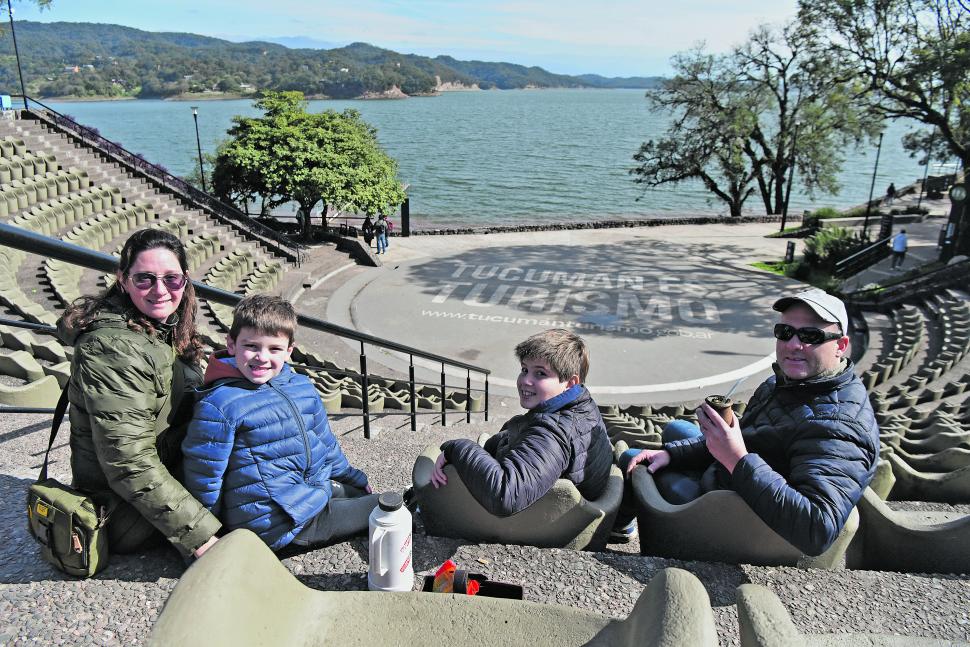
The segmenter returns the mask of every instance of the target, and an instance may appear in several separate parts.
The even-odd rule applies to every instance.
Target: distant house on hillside
[[[66,65],[68,66],[64,66],[63,70],[64,72],[79,73],[80,69],[77,65]]]

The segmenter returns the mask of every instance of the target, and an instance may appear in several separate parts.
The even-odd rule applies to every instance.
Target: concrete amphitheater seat
[[[881,454],[876,467],[876,472],[869,486],[877,495],[881,499],[886,500],[889,496],[896,481],[895,476],[892,470],[892,464],[884,458]]]
[[[806,556],[766,525],[737,493],[729,490],[711,491],[683,505],[670,504],[660,494],[653,477],[644,466],[637,466],[632,473],[632,485],[637,507],[641,554],[670,558],[768,566],[797,566],[801,568],[839,569],[844,567],[846,551],[859,527],[859,513],[853,509],[844,527],[830,548],[820,556]]]
[[[896,481],[889,498],[893,500],[937,502],[955,504],[970,504],[970,466],[944,473],[924,472],[912,468],[898,455],[891,453],[885,457],[891,464]]]
[[[484,542],[595,550],[604,548],[623,495],[623,477],[618,467],[612,465],[608,485],[599,498],[591,501],[582,497],[573,483],[566,479],[558,479],[552,489],[529,507],[509,517],[498,517],[485,510],[471,494],[451,464],[444,467],[449,484],[435,490],[430,481],[435,461],[440,452],[440,445],[430,445],[417,459],[412,471],[412,478],[418,503],[428,534]],[[489,434],[479,436],[479,443],[483,445]]]
[[[57,378],[53,375],[46,375],[38,379],[21,385],[11,386],[0,384],[0,404],[13,407],[26,407],[53,408],[58,401],[61,391]]]
[[[862,525],[850,550],[850,567],[859,569],[891,571],[907,573],[970,573],[970,515],[952,511],[898,511],[891,509],[871,488],[866,490],[858,506]]]
[[[930,454],[911,454],[900,448],[894,449],[895,453],[914,469],[923,472],[950,472],[970,466],[970,449],[959,447],[954,447]]]
[[[909,433],[899,439],[899,447],[910,453],[925,454],[935,453],[947,449],[957,447],[970,448],[970,431],[964,431],[959,427],[949,427],[954,431],[941,431],[923,438],[911,439]]]
[[[382,593],[359,591],[318,591],[303,585],[253,533],[239,529],[219,541],[182,576],[165,605],[147,641],[148,647],[244,647],[290,645],[372,645],[395,646],[432,645],[580,646],[705,647],[718,645],[713,615],[706,589],[695,576],[678,568],[661,571],[649,582],[627,619],[621,620],[564,606],[477,596],[423,593]]]
[[[844,633],[818,635],[801,633],[795,625],[784,605],[775,593],[766,587],[754,584],[744,584],[738,588],[736,595],[741,647],[914,647],[966,647],[968,643],[940,639],[883,634],[861,633],[856,634]]]

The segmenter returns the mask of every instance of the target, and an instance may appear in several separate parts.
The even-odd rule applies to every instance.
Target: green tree
[[[862,83],[859,94],[874,114],[890,118],[909,118],[930,126],[931,130],[906,140],[907,147],[914,151],[926,151],[944,146],[949,153],[961,160],[965,168],[970,167],[970,62],[970,12],[967,0],[800,0],[800,17],[819,31],[818,48],[843,59],[854,78]]]
[[[811,32],[794,22],[779,29],[764,26],[755,30],[746,42],[726,55],[711,55],[698,48],[675,56],[672,62],[677,75],[647,95],[653,110],[675,115],[662,140],[645,142],[634,159],[641,164],[632,171],[647,187],[699,178],[708,190],[728,205],[732,216],[739,216],[745,199],[757,189],[767,214],[781,213],[787,203],[791,174],[797,167],[800,183],[810,195],[818,191],[833,193],[839,188],[835,178],[843,160],[842,148],[872,132],[841,77],[839,66],[833,58],[810,49]]]
[[[637,182],[649,188],[689,180],[700,180],[708,190],[727,205],[732,217],[740,216],[744,203],[755,189],[751,184],[756,172],[745,152],[759,107],[750,103],[733,70],[727,65],[724,57],[710,55],[696,49],[674,56],[672,63],[677,74],[656,91],[648,92],[647,97],[653,110],[671,113],[675,116],[662,139],[645,142],[633,159],[640,164],[632,170]]]
[[[827,52],[813,49],[814,33],[796,21],[779,29],[763,26],[755,30],[747,41],[731,54],[729,63],[737,72],[742,90],[750,94],[752,106],[761,106],[746,151],[751,160],[766,213],[773,214],[781,213],[789,198],[790,176],[794,171],[808,194],[813,195],[818,191],[833,194],[839,190],[837,175],[844,160],[843,149],[877,133],[877,129],[852,98],[853,86],[844,81],[840,62]]]
[[[403,202],[405,195],[397,174],[397,163],[380,148],[374,128],[364,122],[357,111],[309,113],[302,92],[267,92],[254,104],[266,114],[255,118],[236,116],[227,141],[219,149],[213,173],[213,183],[216,193],[227,198],[257,195],[263,198],[267,208],[290,202],[297,202],[307,228],[311,210],[322,200],[323,225],[332,206],[367,213],[375,213],[391,209]]]

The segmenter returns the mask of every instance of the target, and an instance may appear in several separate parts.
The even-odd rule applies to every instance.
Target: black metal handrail
[[[920,275],[912,279],[906,280],[890,286],[863,289],[844,295],[845,304],[859,307],[877,307],[890,306],[907,299],[917,299],[934,292],[940,288],[958,284],[962,287],[970,274],[970,260],[965,260],[960,262],[940,267]]]
[[[305,259],[304,246],[285,235],[257,221],[240,210],[197,188],[159,166],[109,140],[93,130],[60,113],[32,97],[15,96],[26,99],[40,108],[25,108],[24,112],[46,123],[79,139],[86,145],[92,146],[122,165],[164,186],[167,190],[178,194],[223,223],[240,228],[267,245],[282,256],[300,265]]]
[[[865,268],[881,259],[885,253],[885,245],[893,238],[890,236],[880,240],[841,260],[836,263],[834,272],[836,276],[843,276]]]
[[[489,410],[488,399],[490,370],[481,367],[347,328],[310,316],[298,314],[298,325],[360,342],[360,376],[362,391],[362,413],[365,438],[370,438],[370,417],[368,399],[369,373],[368,375],[365,343],[409,356],[409,380],[411,429],[416,430],[418,413],[416,409],[415,368],[414,359],[419,358],[440,365],[440,381],[433,385],[440,387],[441,399],[440,417],[442,425],[446,424],[446,409],[445,394],[448,387],[446,380],[446,366],[465,371],[466,421],[471,422],[471,396],[473,391],[484,392],[484,420],[488,420]],[[114,273],[118,266],[118,259],[113,256],[52,238],[5,223],[0,223],[0,244],[27,252],[81,266],[101,272]],[[226,305],[233,306],[241,300],[243,296],[193,280],[197,295],[209,301]],[[473,389],[471,383],[472,372],[483,377],[484,387]]]

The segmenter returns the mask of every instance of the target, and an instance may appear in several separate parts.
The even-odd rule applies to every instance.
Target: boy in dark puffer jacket
[[[291,304],[277,297],[256,294],[239,302],[227,340],[228,356],[218,352],[210,358],[192,422],[183,443],[185,487],[230,529],[247,528],[259,535],[274,551],[292,543],[298,546],[320,545],[345,539],[366,531],[369,515],[377,503],[377,495],[372,494],[366,474],[350,465],[329,427],[326,410],[308,377],[295,373],[287,363],[292,351],[297,316]]]
[[[568,330],[555,329],[534,335],[518,345],[514,351],[521,364],[517,385],[521,406],[529,411],[509,420],[499,433],[489,438],[483,447],[470,440],[462,439],[445,442],[435,465],[431,481],[435,488],[448,484],[443,469],[445,464],[451,463],[473,497],[489,512],[500,517],[510,516],[528,507],[548,492],[558,478],[566,478],[574,483],[582,496],[589,500],[598,499],[606,486],[613,460],[612,449],[603,420],[595,403],[583,384],[589,368],[588,351],[583,339]]]

